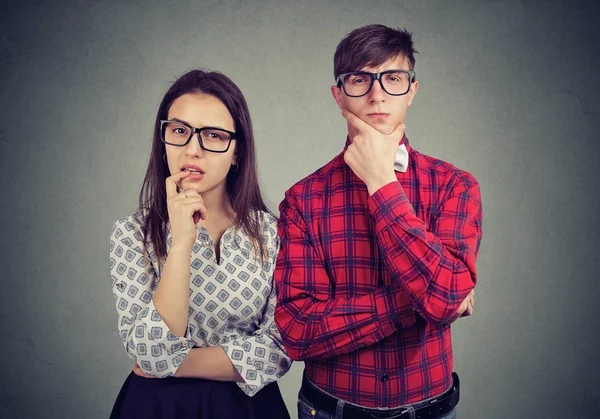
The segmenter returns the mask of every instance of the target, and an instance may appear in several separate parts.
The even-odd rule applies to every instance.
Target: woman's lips
[[[204,172],[198,166],[190,165],[185,165],[182,169],[182,171],[185,171],[191,173],[183,180],[187,179],[193,181],[198,181],[202,179],[204,175]]]
[[[198,173],[190,172],[190,176],[189,174],[184,180],[197,181],[201,180],[204,176],[204,173]]]

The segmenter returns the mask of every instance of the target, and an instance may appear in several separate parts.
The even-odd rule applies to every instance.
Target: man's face
[[[366,95],[359,97],[351,97],[346,95],[342,87],[332,86],[331,89],[333,96],[340,109],[346,109],[353,113],[368,124],[379,131],[384,134],[389,134],[393,132],[397,125],[403,123],[408,108],[411,104],[418,89],[418,81],[413,81],[407,94],[400,96],[394,96],[390,95],[383,90],[378,80],[375,80],[371,89]],[[377,73],[389,70],[409,70],[408,61],[400,56],[391,59],[379,66],[375,67],[366,67],[356,70]],[[353,128],[349,126],[349,131]]]

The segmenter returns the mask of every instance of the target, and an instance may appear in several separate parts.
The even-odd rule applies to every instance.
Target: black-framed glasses
[[[222,153],[227,152],[233,139],[235,139],[235,133],[221,128],[210,127],[196,128],[189,125],[183,122],[175,120],[160,120],[161,140],[166,144],[182,147],[187,145],[194,135],[198,134],[199,143],[202,149],[209,152]]]
[[[378,80],[383,90],[388,94],[394,96],[398,96],[405,95],[409,91],[417,72],[410,70],[388,70],[380,73],[375,73],[360,71],[341,74],[336,78],[336,83],[338,87],[342,86],[345,94],[350,97],[360,97],[366,95],[371,89],[375,80]]]

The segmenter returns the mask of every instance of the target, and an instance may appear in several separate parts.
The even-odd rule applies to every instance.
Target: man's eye
[[[400,83],[404,83],[408,81],[407,76],[403,73],[391,73],[393,74],[389,74],[385,75],[385,81],[389,83],[393,83],[395,84]]]
[[[174,133],[182,135],[186,134],[187,132],[184,128],[178,127],[173,130]]]

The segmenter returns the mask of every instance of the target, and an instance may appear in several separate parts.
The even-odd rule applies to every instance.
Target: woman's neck
[[[203,224],[206,225],[216,223],[222,223],[224,219],[226,219],[233,223],[235,218],[235,214],[232,207],[231,202],[224,188],[221,190],[217,189],[208,191],[201,194],[204,201],[204,204],[207,210],[207,218]]]

